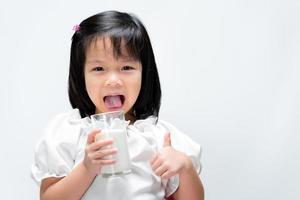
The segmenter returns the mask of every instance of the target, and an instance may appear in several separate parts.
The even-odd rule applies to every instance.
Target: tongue
[[[109,96],[105,97],[105,106],[108,108],[118,108],[122,107],[122,105],[121,96],[119,95],[117,96]]]

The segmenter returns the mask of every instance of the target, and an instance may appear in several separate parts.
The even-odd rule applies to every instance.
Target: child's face
[[[90,44],[86,51],[86,59],[84,72],[85,78],[86,89],[89,96],[96,108],[96,113],[108,112],[122,109],[125,113],[129,112],[136,101],[140,91],[141,87],[142,67],[140,61],[134,60],[127,56],[128,55],[125,49],[123,47],[121,50],[123,56],[116,58],[113,53],[113,49],[110,38],[99,38]]]

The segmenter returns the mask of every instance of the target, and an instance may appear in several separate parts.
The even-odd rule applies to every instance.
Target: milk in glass
[[[115,176],[127,174],[131,172],[130,167],[130,161],[127,142],[127,123],[125,120],[123,111],[118,111],[114,112],[104,113],[93,115],[91,117],[93,126],[101,129],[101,133],[96,136],[95,140],[97,141],[103,139],[107,139],[112,138],[114,143],[106,148],[117,148],[118,152],[114,155],[108,156],[107,159],[116,159],[116,164],[102,166],[101,171],[102,176],[105,177]]]

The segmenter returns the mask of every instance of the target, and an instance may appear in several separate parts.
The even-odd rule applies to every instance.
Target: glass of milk
[[[115,159],[117,163],[110,165],[106,165],[101,168],[101,175],[104,177],[117,176],[127,174],[131,172],[129,155],[127,141],[127,128],[128,122],[125,121],[124,112],[122,111],[115,111],[111,112],[96,114],[91,116],[91,120],[92,124],[95,128],[101,128],[101,133],[95,136],[96,141],[103,139],[107,139],[112,138],[114,143],[108,148],[117,148],[118,151],[116,155],[108,156],[107,160],[108,159]]]

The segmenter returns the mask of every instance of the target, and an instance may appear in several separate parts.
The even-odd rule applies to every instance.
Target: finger
[[[100,163],[102,165],[110,165],[115,163],[117,161],[113,159],[111,160],[101,160]]]
[[[169,132],[165,134],[164,137],[164,142],[163,147],[171,146],[171,143],[170,132]]]
[[[106,165],[110,165],[116,163],[116,160],[112,159],[108,160],[94,160],[92,161],[94,165],[95,164]]]
[[[96,133],[97,134],[101,133],[100,132],[100,129],[93,129],[89,134],[87,140],[87,144],[92,144],[95,140]]]
[[[160,165],[154,172],[157,176],[161,176],[162,174],[166,173],[167,169],[168,170],[166,166],[162,165]]]
[[[176,173],[172,172],[169,170],[165,171],[161,176],[162,179],[168,179],[176,175]]]
[[[152,165],[157,158],[158,156],[157,152],[150,160],[150,165]]]
[[[103,159],[108,156],[113,155],[117,153],[117,149],[116,148],[112,148],[110,149],[105,149],[97,151],[92,155],[92,159]]]
[[[92,151],[99,150],[101,148],[111,145],[113,143],[113,139],[109,138],[111,139],[106,139],[100,140],[90,145],[90,150]]]
[[[162,161],[160,159],[156,159],[152,165],[151,166],[154,172],[159,166],[163,165],[162,164]]]

